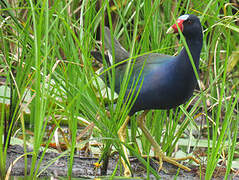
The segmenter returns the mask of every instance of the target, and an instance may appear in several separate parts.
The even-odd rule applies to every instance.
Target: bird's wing
[[[139,73],[143,67],[144,66],[145,71],[146,69],[146,73],[149,69],[150,71],[151,66],[155,66],[156,67],[166,62],[172,58],[172,56],[156,53],[149,53],[151,54],[147,54],[137,57],[134,62],[134,59],[130,60],[132,61],[132,65],[134,69],[134,72],[138,72]],[[128,61],[118,65],[116,68],[117,70],[118,68],[121,72],[125,70],[127,65],[127,63]],[[137,73],[136,74],[137,76]]]
[[[162,65],[172,60],[172,56],[160,54],[158,53],[150,53],[152,54],[143,55],[139,57],[136,58],[135,63],[132,63],[133,70],[130,79],[129,84],[133,83],[134,82],[136,78],[138,78],[140,74],[141,74],[141,75],[140,79],[150,73],[156,70],[156,71],[161,69],[160,66],[162,67]],[[123,63],[116,67],[115,79],[116,81],[116,90],[119,90],[120,88],[121,83],[123,79],[127,65],[127,63]]]

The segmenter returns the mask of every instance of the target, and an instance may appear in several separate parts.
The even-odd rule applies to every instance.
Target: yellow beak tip
[[[174,33],[174,29],[171,27],[167,30],[166,34],[169,34]]]

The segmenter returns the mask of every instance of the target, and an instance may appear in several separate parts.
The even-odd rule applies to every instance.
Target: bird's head
[[[178,27],[177,26],[176,24],[172,25],[167,31],[166,33],[168,34],[171,33],[178,33],[178,29],[179,27],[184,36],[192,36],[196,35],[202,31],[201,26],[201,24],[199,18],[197,16],[190,14],[186,14],[181,16],[176,20],[176,22],[178,25]]]

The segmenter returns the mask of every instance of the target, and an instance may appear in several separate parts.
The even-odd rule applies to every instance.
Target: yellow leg
[[[183,158],[177,159],[169,157],[165,155],[164,154],[161,148],[155,140],[151,135],[147,128],[145,127],[144,122],[145,117],[148,112],[149,111],[144,111],[142,115],[140,117],[138,122],[139,126],[146,137],[151,143],[151,144],[154,148],[156,153],[156,155],[159,159],[159,172],[162,169],[163,161],[165,161],[169,163],[173,164],[178,167],[187,171],[191,171],[191,169],[177,162],[176,160],[182,160],[191,159],[195,161],[196,163],[200,164],[200,162],[196,159],[191,156]]]
[[[126,135],[126,128],[128,123],[130,119],[130,115],[129,117],[128,115],[125,121],[118,131],[118,134],[120,141],[125,143]],[[131,176],[131,172],[124,159],[121,156],[121,161],[123,165],[124,169],[124,176],[130,177]],[[122,148],[126,159],[128,163],[129,164],[130,164],[129,161],[126,147],[122,144]]]

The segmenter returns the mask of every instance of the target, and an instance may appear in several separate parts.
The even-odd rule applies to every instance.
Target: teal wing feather
[[[162,65],[167,63],[172,60],[172,56],[165,55],[157,53],[152,53],[150,54],[143,55],[141,56],[136,58],[135,63],[132,63],[132,66],[133,70],[130,78],[129,85],[130,85],[134,82],[136,78],[138,78],[141,73],[140,79],[142,79],[142,78],[155,70],[159,69]],[[115,88],[117,92],[119,92],[121,83],[124,77],[125,71],[127,67],[127,62],[122,64],[121,64],[116,67],[115,76],[115,83],[116,87]]]

